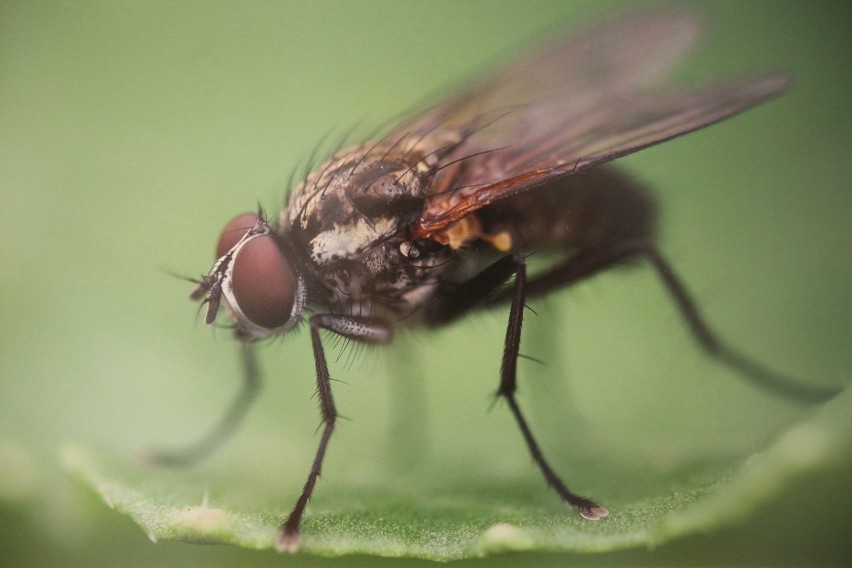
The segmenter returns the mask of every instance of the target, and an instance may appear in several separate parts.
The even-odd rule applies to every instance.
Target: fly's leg
[[[582,517],[589,520],[596,520],[608,516],[608,510],[603,506],[590,499],[577,495],[568,488],[548,463],[531,431],[516,399],[517,382],[516,373],[526,296],[526,268],[524,258],[517,254],[512,256],[515,266],[515,277],[501,369],[501,377],[498,395],[504,398],[517,422],[531,454],[548,484],[564,501],[577,508]]]
[[[169,466],[183,466],[190,465],[206,457],[228,440],[240,425],[257,394],[260,382],[253,345],[244,341],[241,345],[241,355],[244,380],[240,391],[226,413],[213,429],[202,438],[192,445],[176,450],[159,450],[151,451],[146,454],[145,459],[155,464]]]
[[[822,402],[830,399],[840,392],[840,389],[805,384],[771,370],[735,349],[723,343],[716,334],[709,329],[682,282],[676,275],[671,267],[655,248],[651,247],[644,251],[644,255],[655,269],[678,306],[681,313],[686,320],[696,340],[708,354],[714,357],[760,387],[792,400],[808,403]]]
[[[520,253],[503,257],[466,282],[452,288],[445,289],[437,296],[442,300],[429,306],[425,315],[427,322],[435,325],[448,322],[481,305],[482,299],[501,289],[514,273],[515,281],[511,293],[511,305],[502,361],[500,385],[497,394],[505,399],[519,427],[531,454],[547,482],[563,500],[578,509],[582,517],[591,520],[596,520],[608,515],[607,509],[590,499],[577,495],[566,486],[546,460],[521,410],[516,398],[516,371],[526,294],[526,263]]]
[[[686,322],[694,338],[707,354],[733,369],[745,378],[762,388],[795,401],[813,403],[828,400],[837,394],[840,390],[804,384],[766,368],[723,342],[709,327],[682,281],[652,243],[644,239],[619,242],[614,245],[583,252],[531,280],[528,284],[528,296],[534,296],[543,294],[557,288],[568,286],[624,261],[636,258],[645,258],[655,270]],[[500,299],[509,299],[505,293]]]
[[[426,306],[424,317],[427,324],[433,326],[443,325],[455,320],[475,309],[482,306],[483,300],[488,298],[498,290],[502,288],[508,280],[516,271],[516,260],[512,254],[499,259],[469,280],[459,284],[444,284],[439,293],[435,294],[431,303]]]
[[[798,401],[816,402],[826,400],[837,394],[837,390],[802,384],[767,369],[724,344],[708,327],[684,285],[652,243],[645,239],[622,240],[612,245],[584,251],[527,282],[525,260],[518,254],[503,257],[468,281],[442,290],[435,303],[427,307],[424,317],[428,324],[437,325],[449,322],[478,307],[485,296],[489,302],[510,301],[511,305],[504,350],[498,394],[506,400],[520,428],[531,454],[549,484],[565,501],[578,508],[583,517],[594,520],[608,515],[606,508],[589,499],[577,495],[567,488],[545,459],[516,400],[516,370],[526,297],[541,295],[558,288],[566,287],[627,261],[644,258],[651,263],[688,325],[696,341],[705,351],[763,388]],[[515,285],[506,291],[502,286],[515,273]]]
[[[275,544],[277,550],[281,552],[294,552],[298,550],[301,541],[299,528],[304,512],[321,472],[322,464],[330,438],[334,430],[337,414],[331,389],[331,380],[319,330],[324,329],[353,340],[373,344],[388,343],[392,337],[392,329],[388,323],[377,318],[358,316],[345,316],[333,314],[317,314],[310,318],[309,323],[317,376],[317,391],[322,419],[324,427],[314,460],[300,496],[290,514],[279,529]]]

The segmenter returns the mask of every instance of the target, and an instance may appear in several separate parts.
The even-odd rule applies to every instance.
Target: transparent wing
[[[578,116],[601,104],[601,100],[630,94],[654,84],[681,60],[700,35],[701,23],[694,14],[670,10],[637,13],[593,28],[552,45],[501,69],[501,73],[466,90],[402,128],[411,131],[427,131],[439,126],[449,130],[463,131],[492,119],[495,113],[501,114],[520,108],[534,108],[544,104],[559,105],[565,115]],[[485,136],[501,137],[500,131],[515,131],[520,123],[527,123],[527,127],[534,128],[537,121],[547,121],[547,117],[511,113]]]
[[[442,230],[467,215],[489,204],[552,181],[561,176],[566,176],[722,120],[781,93],[789,82],[783,75],[767,75],[690,93],[651,98],[637,98],[607,107],[600,108],[579,120],[574,117],[562,117],[555,108],[551,114],[551,126],[539,132],[520,133],[513,139],[497,140],[494,149],[483,149],[471,138],[458,149],[469,154],[469,158],[462,155],[451,159],[437,175],[420,220],[414,230],[416,236],[423,238]]]
[[[444,156],[431,186],[420,221],[413,227],[415,235],[425,239],[481,207],[568,175],[717,122],[781,93],[789,83],[785,75],[775,74],[746,78],[729,84],[682,92],[656,88],[662,77],[679,61],[698,35],[700,25],[693,16],[679,12],[653,12],[634,15],[591,30],[510,66],[506,71],[403,126],[407,132],[442,132],[452,134],[463,140]]]

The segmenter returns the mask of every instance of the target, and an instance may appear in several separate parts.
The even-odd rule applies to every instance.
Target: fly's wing
[[[485,124],[495,115],[508,114],[514,109],[538,105],[547,101],[558,103],[567,115],[578,116],[586,110],[600,105],[601,99],[630,94],[655,83],[681,60],[700,35],[702,24],[693,14],[679,11],[650,11],[635,14],[591,29],[550,46],[501,69],[499,74],[478,84],[416,118],[403,128],[415,132],[440,128],[464,132],[473,126]],[[499,130],[511,131],[524,119],[510,115],[500,125]]]
[[[491,80],[469,90],[402,127],[407,132],[454,134],[461,142],[442,157],[419,221],[412,229],[415,237],[430,238],[481,207],[552,181],[727,118],[784,91],[788,78],[777,74],[747,78],[733,83],[683,92],[654,89],[661,79],[683,56],[699,35],[700,25],[694,16],[683,12],[656,12],[634,15],[591,30],[519,62]]]

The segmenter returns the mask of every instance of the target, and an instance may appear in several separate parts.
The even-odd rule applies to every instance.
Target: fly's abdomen
[[[617,242],[632,240],[653,240],[655,235],[656,206],[648,191],[642,186],[615,170],[599,169],[564,177],[534,191],[526,192],[486,207],[475,213],[481,232],[480,238],[490,241],[497,249],[506,252],[562,249],[575,250],[589,250]]]

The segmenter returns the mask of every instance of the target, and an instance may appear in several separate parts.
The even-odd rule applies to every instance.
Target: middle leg
[[[501,258],[464,283],[444,290],[439,301],[429,307],[425,315],[428,323],[435,325],[450,322],[480,306],[496,293],[498,298],[503,298],[501,290],[514,273],[515,279],[511,292],[511,305],[503,352],[500,385],[496,395],[505,399],[520,429],[527,447],[549,486],[566,502],[578,509],[581,516],[592,521],[609,515],[607,509],[589,498],[583,497],[570,490],[547,461],[521,409],[516,397],[516,372],[526,295],[526,263],[522,254],[516,253]]]
[[[582,517],[589,520],[598,520],[609,515],[607,508],[588,498],[579,495],[570,490],[546,460],[521,410],[516,398],[517,382],[517,361],[520,354],[519,350],[526,295],[526,265],[522,255],[516,254],[511,257],[515,265],[515,282],[513,288],[509,318],[504,346],[503,360],[501,366],[501,377],[498,395],[505,399],[520,429],[525,441],[534,460],[539,467],[547,483],[563,500],[577,509]]]

